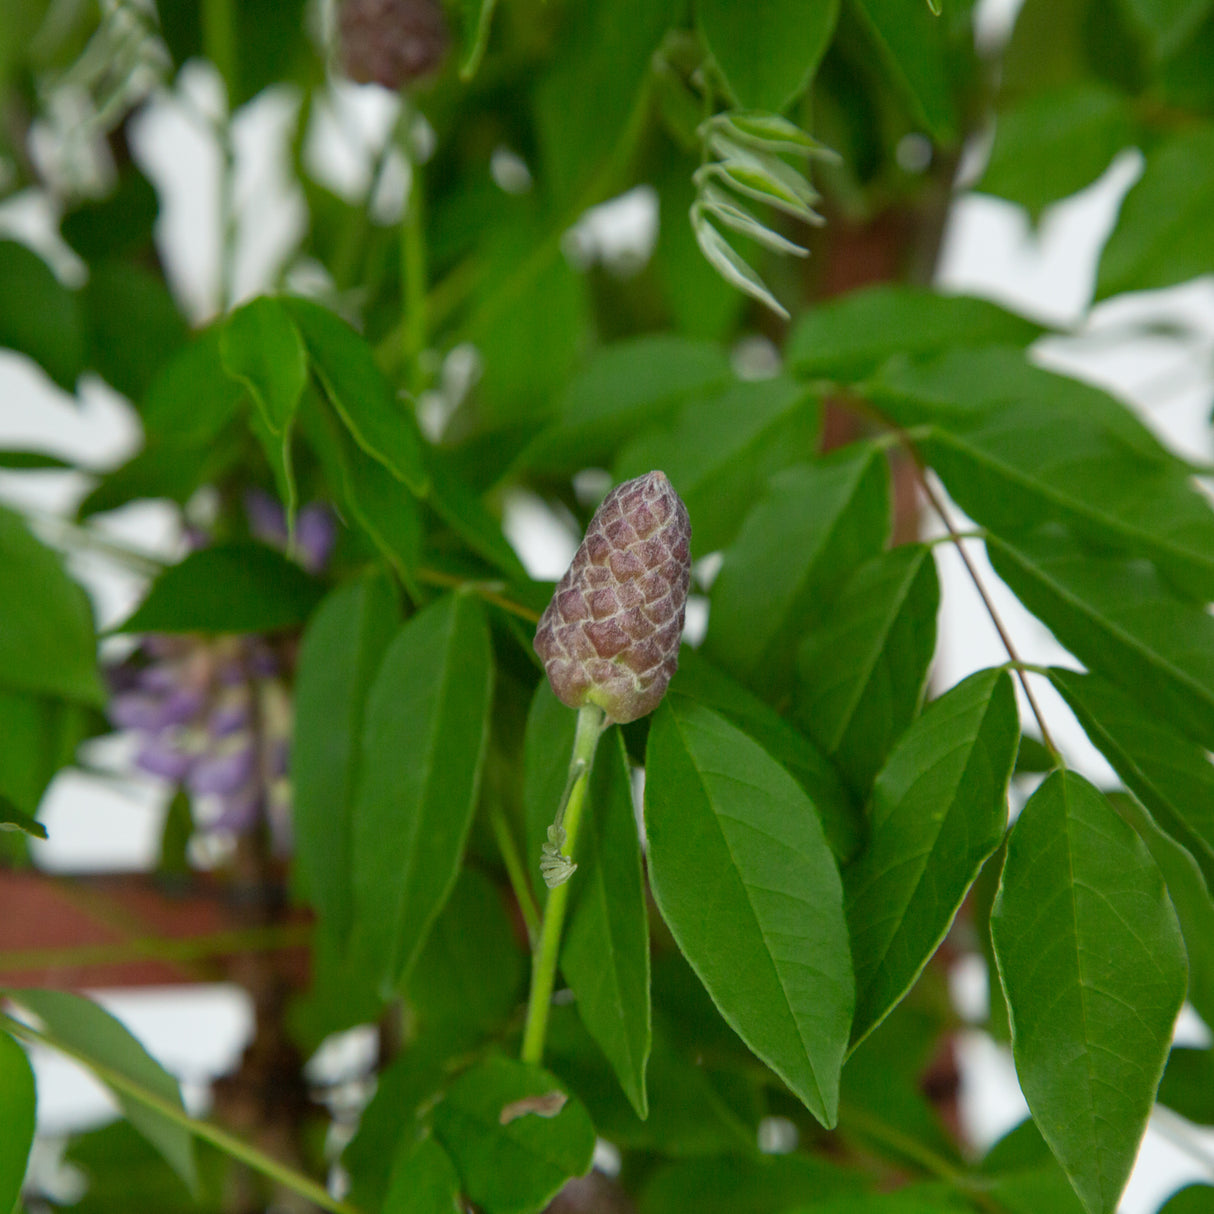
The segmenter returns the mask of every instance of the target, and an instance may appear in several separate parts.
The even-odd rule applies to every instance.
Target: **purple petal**
[[[249,674],[258,678],[269,678],[278,673],[279,669],[278,659],[274,651],[259,638],[251,636],[248,640],[246,651],[246,667]]]
[[[285,514],[277,500],[264,490],[254,487],[245,493],[244,505],[251,535],[281,550],[287,542],[287,532]]]
[[[250,720],[250,710],[246,699],[236,697],[232,697],[215,709],[211,714],[208,721],[208,730],[215,738],[224,738],[248,727]]]
[[[295,534],[298,560],[303,567],[313,573],[323,570],[327,564],[336,540],[336,523],[330,508],[320,503],[314,503],[305,507],[299,512],[296,522]]]
[[[150,739],[140,751],[135,760],[136,766],[147,772],[175,783],[181,782],[188,774],[195,761],[195,757],[178,748],[165,738],[160,737]]]
[[[214,794],[227,797],[252,779],[256,766],[256,755],[250,736],[234,735],[242,740],[243,744],[218,754],[204,755],[197,760],[189,774],[188,783],[191,791],[197,795]]]
[[[249,831],[259,819],[262,809],[262,791],[259,785],[251,783],[245,787],[234,791],[223,798],[221,810],[210,826],[214,830],[227,830],[236,833],[243,833]]]

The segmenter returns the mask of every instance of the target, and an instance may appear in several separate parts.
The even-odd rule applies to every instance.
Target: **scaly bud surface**
[[[574,709],[593,704],[603,709],[609,722],[626,723],[655,709],[676,669],[690,575],[690,524],[686,507],[662,471],[653,471],[616,487],[609,493],[590,522],[583,541],[539,622],[534,643],[557,698]]]

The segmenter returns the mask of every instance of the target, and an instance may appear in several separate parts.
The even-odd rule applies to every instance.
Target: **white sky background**
[[[1077,336],[1043,340],[1034,350],[1040,363],[1108,387],[1130,403],[1170,446],[1199,461],[1211,461],[1210,411],[1214,360],[1214,279],[1098,307]],[[1140,157],[1128,152],[1089,190],[1049,211],[1035,233],[1017,207],[973,194],[957,201],[941,254],[938,282],[943,289],[982,295],[1063,327],[1079,324],[1090,300],[1096,259],[1123,195],[1140,172]],[[157,237],[175,292],[189,315],[199,321],[217,310],[217,150],[179,97],[165,96],[149,106],[134,135],[135,155],[158,189],[162,205]],[[54,783],[41,812],[52,838],[37,847],[38,862],[51,871],[120,870],[149,867],[155,856],[166,797],[164,789],[139,778],[114,786],[66,771]],[[119,463],[137,448],[140,433],[131,407],[103,383],[86,379],[74,404],[21,357],[0,350],[0,447],[26,447],[58,454],[99,470]],[[287,173],[283,140],[297,105],[288,90],[270,90],[236,116],[240,236],[236,290],[244,298],[272,284],[302,227],[302,202]],[[207,1080],[232,1068],[252,1029],[248,1002],[236,986],[103,993],[104,1000],[183,1082],[192,1109],[205,1110]],[[309,143],[308,160],[329,185],[357,197],[366,188],[371,152],[394,117],[394,101],[377,88],[346,87],[337,93]],[[942,687],[1007,657],[955,553],[944,544],[935,548],[943,588],[935,682]],[[964,1114],[976,1142],[985,1146],[1025,1113],[1008,1053],[976,1032],[961,1039]],[[106,1093],[71,1064],[38,1052],[40,1124],[51,1132],[77,1129],[105,1118]],[[1151,1214],[1172,1188],[1214,1175],[1152,1128],[1122,1206],[1123,1214]],[[507,521],[507,531],[535,572],[554,578],[563,570],[577,539],[534,500],[520,494]],[[580,251],[652,243],[653,196],[635,192],[618,206],[601,209],[578,229]],[[0,474],[0,501],[39,513],[71,509],[88,485],[75,473]],[[1025,660],[1044,663],[1070,659],[988,569],[979,543],[968,545]],[[113,513],[98,522],[127,544],[171,558],[178,550],[173,510],[149,502]],[[0,206],[0,232],[27,239],[68,277],[82,272],[35,200],[21,197]],[[73,556],[72,568],[93,593],[102,626],[124,617],[140,594],[140,581],[93,555]],[[1036,686],[1053,732],[1078,769],[1101,781],[1113,776],[1058,698],[1038,681]],[[1123,324],[1143,316],[1183,320],[1199,336],[1189,344],[1162,338],[1124,340]],[[399,162],[387,171],[376,209],[387,218],[398,211],[407,191],[407,169]],[[214,81],[205,70],[189,70],[180,86],[190,105],[207,111],[217,104]],[[957,975],[960,1006],[980,1015],[984,976],[971,968]],[[985,0],[983,34],[996,37],[1017,7],[1017,0]],[[1181,1021],[1185,1041],[1205,1041],[1205,1028],[1194,1018]],[[1214,1133],[1199,1135],[1203,1151],[1214,1158]],[[99,761],[117,763],[122,753],[102,746]]]

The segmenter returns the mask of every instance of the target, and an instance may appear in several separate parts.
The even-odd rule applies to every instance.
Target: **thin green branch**
[[[498,800],[492,799],[489,808],[489,820],[517,902],[527,930],[530,943],[534,947],[539,934],[541,923],[541,913],[526,873],[520,852],[502,806]]]

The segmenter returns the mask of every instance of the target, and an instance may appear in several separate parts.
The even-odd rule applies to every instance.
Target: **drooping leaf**
[[[709,49],[738,104],[760,110],[782,111],[804,91],[831,39],[838,14],[838,0],[813,0],[808,4],[790,0],[753,7],[733,4],[726,0],[698,0],[696,14]]]
[[[764,224],[734,196],[708,181],[703,181],[698,192],[696,205],[698,210],[710,218],[778,254],[802,257],[809,255],[807,250]]]
[[[1175,1046],[1170,1052],[1158,1094],[1158,1101],[1192,1122],[1201,1125],[1214,1125],[1214,1050]]]
[[[713,585],[709,628],[704,648],[707,655],[749,687],[771,700],[791,687],[796,648],[815,613],[853,567],[882,551],[889,532],[888,486],[883,452],[859,443],[825,459],[780,473],[772,479],[768,494],[748,513]]]
[[[854,291],[808,310],[798,320],[789,337],[785,358],[791,373],[804,377],[829,377],[851,383],[872,374],[884,361],[898,354],[922,359],[959,345],[974,346],[999,343],[1026,346],[1042,334],[1043,327],[985,300],[964,296],[953,296],[902,284],[885,284]]]
[[[779,302],[759,276],[733,248],[700,211],[693,211],[692,222],[695,238],[706,260],[727,283],[763,304],[782,319],[788,319],[789,314],[784,305]]]
[[[288,430],[294,418],[308,375],[307,349],[282,300],[263,295],[240,307],[227,317],[220,336],[221,356],[225,369],[248,389],[266,425],[274,436],[280,436]]]
[[[55,1041],[64,1045],[78,1060],[105,1068],[97,1073],[102,1082],[109,1084],[105,1069],[127,1079],[165,1103],[185,1113],[178,1084],[119,1021],[93,1001],[64,991],[30,989],[6,992],[20,1006],[35,1014]],[[193,1137],[186,1129],[118,1087],[110,1085],[113,1094],[127,1119],[163,1156],[192,1192],[196,1192],[198,1182]]]
[[[492,686],[492,668],[487,627],[479,601],[467,594],[444,596],[409,620],[389,646],[371,688],[365,714],[362,768],[353,832],[355,921],[352,947],[386,994],[406,977],[454,884],[475,805],[485,745]]]
[[[861,1041],[906,993],[943,939],[981,866],[999,845],[1007,820],[1006,791],[1019,740],[1018,717],[1009,675],[996,669],[975,673],[933,702],[905,733],[876,779],[869,811],[869,842],[843,874],[857,988],[853,1043]]]
[[[1161,874],[1145,847],[1096,789],[1074,773],[1061,771],[1047,778],[1024,808],[1010,836],[1007,857],[991,923],[996,958],[1010,1013],[1013,1050],[1020,1084],[1035,1121],[1090,1214],[1113,1214],[1136,1156],[1186,989],[1184,944]]]
[[[588,1171],[594,1146],[594,1130],[584,1108],[575,1098],[567,1097],[556,1078],[538,1067],[495,1055],[466,1071],[450,1088],[433,1113],[434,1134],[456,1165],[466,1196],[490,1214],[528,1214],[545,1206],[568,1178]],[[532,1105],[535,1097],[547,1102]]]
[[[291,754],[295,870],[303,890],[317,912],[321,929],[340,945],[347,939],[353,915],[352,830],[367,697],[373,678],[398,625],[399,611],[391,586],[383,575],[373,572],[331,591],[314,615],[301,641],[294,690],[294,731]]]
[[[156,579],[143,602],[118,630],[122,632],[215,633],[266,632],[304,623],[322,596],[323,586],[276,550],[258,543],[240,541],[199,549],[167,569]]]
[[[560,968],[573,991],[582,1021],[611,1063],[632,1106],[642,1119],[648,1115],[646,1073],[651,1041],[649,938],[639,840],[632,801],[630,771],[619,730],[614,730],[600,742],[591,776],[577,847],[578,878],[560,957]]]
[[[35,1078],[24,1049],[7,1033],[0,1030],[0,1117],[5,1129],[0,1139],[0,1212],[10,1214],[17,1209],[35,1129],[36,1093]]]
[[[0,686],[15,690],[62,697],[86,705],[101,706],[105,699],[97,669],[95,635],[89,601],[81,588],[66,575],[59,557],[35,538],[19,515],[0,506],[0,665]]]
[[[197,335],[157,371],[139,405],[139,412],[150,444],[156,442],[203,446],[213,441],[235,417],[245,389],[225,371],[221,354],[222,326],[212,325]]]
[[[851,960],[838,873],[815,810],[797,783],[756,743],[712,711],[680,698],[666,701],[655,714],[648,741],[645,817],[653,894],[665,921],[726,1020],[760,1058],[773,1068],[824,1125],[833,1126],[837,1113],[839,1075],[850,1029],[854,997]]]
[[[1053,667],[1049,676],[1090,737],[1162,828],[1189,851],[1201,869],[1208,888],[1214,891],[1214,767],[1201,747],[1189,741],[1154,714],[1143,710],[1135,696],[1098,677]]]
[[[803,730],[836,764],[853,792],[863,799],[891,747],[910,723],[920,703],[935,645],[939,585],[930,548],[922,545],[901,545],[858,568],[844,585],[827,616],[800,644],[797,659],[797,682],[792,713]]]
[[[394,1159],[388,1191],[381,1208],[382,1214],[461,1214],[464,1208],[460,1198],[460,1179],[450,1157],[434,1137],[425,1137],[417,1141],[405,1144]]]
[[[46,828],[41,822],[20,810],[6,795],[0,792],[0,831],[18,831],[30,836],[46,840],[47,836]],[[0,1201],[0,1209],[4,1206]]]
[[[83,319],[78,297],[59,282],[52,270],[38,255],[24,245],[10,240],[0,240],[0,346],[26,355],[39,365],[54,382],[69,393],[74,393],[76,380],[85,368],[86,344]]]
[[[802,386],[781,376],[761,381],[736,383],[720,393],[684,404],[668,425],[653,427],[620,450],[612,470],[618,483],[658,468],[664,471],[688,507],[697,553],[718,551],[733,539],[744,514],[762,494],[771,475],[793,463],[801,461],[816,447],[820,413],[817,400]]]

